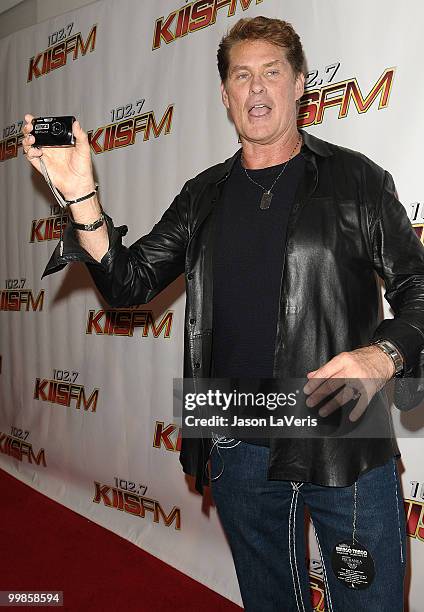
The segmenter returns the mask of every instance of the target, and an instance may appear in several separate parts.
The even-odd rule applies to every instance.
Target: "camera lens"
[[[58,136],[63,133],[65,132],[65,127],[63,123],[57,121],[52,124],[51,129],[53,135]]]

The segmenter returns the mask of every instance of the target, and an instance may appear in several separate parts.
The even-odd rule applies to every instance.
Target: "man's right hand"
[[[73,147],[49,147],[33,148],[35,137],[31,134],[33,127],[32,123],[33,115],[25,114],[24,137],[22,142],[25,155],[34,168],[41,172],[40,162],[38,158],[42,157],[51,180],[54,185],[63,195],[66,200],[74,200],[91,193],[94,189],[95,185],[93,177],[91,157],[87,134],[83,131],[78,121],[73,122],[73,132],[76,143]],[[81,245],[93,258],[100,262],[109,247],[109,241],[106,223],[93,231],[76,230],[76,234]],[[102,211],[96,195],[81,203],[71,204],[70,209],[74,221],[81,224],[90,224],[99,219]]]
[[[31,133],[33,129],[32,121],[33,115],[26,114],[23,130],[24,138],[22,142],[24,153],[29,161],[37,171],[41,171],[39,159],[42,156],[52,183],[64,196],[68,200],[76,199],[91,192],[94,188],[94,184],[90,151],[87,134],[82,129],[78,121],[73,122],[73,133],[76,142],[75,146],[67,147],[45,147],[37,148],[33,147],[35,139]]]

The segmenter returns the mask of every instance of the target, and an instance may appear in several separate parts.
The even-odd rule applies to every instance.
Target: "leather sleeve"
[[[388,339],[400,350],[404,357],[404,377],[420,375],[421,352],[424,348],[424,249],[409,220],[404,207],[398,200],[394,183],[390,174],[385,172],[380,201],[370,230],[373,249],[373,260],[375,269],[385,283],[385,297],[394,311],[394,319],[384,319],[375,331],[373,340]]]
[[[122,236],[127,233],[127,226],[115,227],[111,218],[106,215],[106,220],[109,237],[109,249],[100,262],[91,257],[79,244],[71,224],[66,227],[64,238],[64,251],[61,257],[59,253],[59,246],[57,246],[44,272],[43,277],[64,268],[67,264],[76,261],[84,262],[100,292],[111,307],[127,306],[147,303],[184,271],[186,247],[189,239],[188,216],[189,195],[186,185],[150,232],[128,247],[122,246]]]

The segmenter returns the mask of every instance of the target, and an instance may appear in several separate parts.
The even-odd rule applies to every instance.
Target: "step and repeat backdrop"
[[[409,2],[407,7],[393,1],[377,0],[373,2],[272,0],[159,0],[149,2],[103,0],[0,39],[0,176],[1,192],[0,225],[2,249],[0,267],[0,467],[51,498],[115,532],[237,603],[241,602],[231,556],[209,495],[199,496],[179,465],[180,431],[172,416],[172,379],[182,375],[184,284],[179,278],[147,306],[114,309],[107,306],[97,292],[85,267],[79,263],[41,281],[41,275],[68,218],[62,218],[44,180],[32,169],[23,156],[21,130],[25,111],[37,116],[76,115],[88,134],[102,205],[118,225],[128,224],[127,246],[150,230],[188,178],[233,154],[240,144],[220,99],[216,52],[222,34],[242,16],[264,15],[289,20],[301,36],[308,60],[307,88],[300,107],[299,125],[319,137],[363,152],[392,173],[402,201],[420,238],[424,220],[420,135],[424,126],[421,105],[424,83],[418,70],[424,7],[418,0]],[[424,424],[422,410],[400,415],[394,408],[394,416],[402,430],[403,484],[410,550],[409,603],[411,612],[422,610],[424,587],[420,578],[424,564],[424,487],[423,446],[419,433]],[[310,551],[311,593],[316,611],[325,610],[321,561],[311,534]]]

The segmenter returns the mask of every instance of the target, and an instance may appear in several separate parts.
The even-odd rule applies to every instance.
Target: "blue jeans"
[[[211,479],[212,493],[222,525],[231,547],[245,610],[249,612],[312,612],[306,557],[304,509],[308,507],[315,531],[322,561],[327,612],[401,612],[403,608],[403,589],[406,555],[405,515],[395,459],[360,476],[356,484],[349,487],[327,487],[305,483],[296,483],[267,479],[269,448],[241,442],[234,446],[214,447],[211,456]],[[352,542],[354,502],[356,496],[356,541],[363,545],[373,557],[376,575],[369,588],[352,590],[338,579],[332,569],[331,556],[334,546],[342,541]]]

